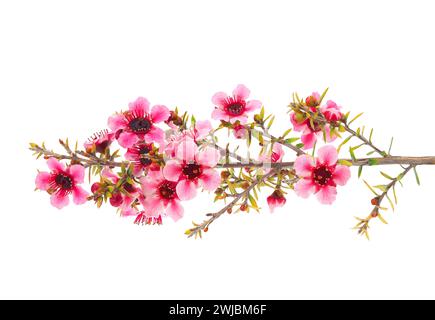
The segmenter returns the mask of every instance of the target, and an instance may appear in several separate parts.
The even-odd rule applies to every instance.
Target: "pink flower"
[[[206,120],[202,121],[197,121],[194,128],[189,130],[185,130],[181,132],[177,130],[173,130],[166,140],[166,144],[164,149],[166,155],[172,158],[176,158],[176,151],[178,147],[181,143],[187,139],[191,139],[195,142],[202,140],[212,131],[212,127],[210,121]]]
[[[163,170],[163,174],[166,179],[177,183],[176,188],[176,193],[181,200],[190,200],[196,196],[196,189],[201,186],[208,191],[213,191],[220,185],[220,175],[217,171],[213,169],[216,165],[218,161],[218,153],[215,149],[207,148],[199,151],[197,146],[191,139],[187,139],[178,145],[176,154],[178,159],[168,161]]]
[[[248,132],[244,125],[238,124],[233,126],[233,134],[236,139],[245,139],[247,136]]]
[[[212,113],[212,118],[216,120],[222,120],[228,122],[234,123],[238,120],[242,124],[246,124],[248,117],[248,113],[257,109],[261,107],[262,103],[258,100],[254,100],[246,101],[250,94],[250,90],[243,85],[241,84],[234,89],[232,97],[223,92],[219,92],[215,94],[212,98],[212,102],[216,105],[215,109]]]
[[[277,143],[274,143],[272,148],[272,152],[269,154],[264,154],[259,157],[259,161],[267,163],[273,163],[282,162],[283,157],[285,153],[283,149],[281,144]],[[265,173],[268,173],[270,170],[270,168],[264,168]]]
[[[90,153],[104,153],[111,144],[115,138],[115,134],[113,133],[109,133],[107,129],[96,133],[88,139],[88,141],[84,143],[84,147],[87,152]]]
[[[325,133],[326,142],[332,142],[338,137],[334,134],[331,135],[331,130],[329,125],[324,125],[322,131],[322,126],[314,121],[312,122],[308,119],[298,119],[302,117],[294,112],[290,112],[290,119],[293,125],[295,131],[302,132],[301,140],[304,145],[303,149],[307,150],[313,148],[314,145],[318,138],[323,139],[324,136],[323,129]]]
[[[275,208],[283,207],[285,205],[286,201],[286,199],[283,194],[280,190],[276,189],[271,195],[267,197],[267,202],[270,210],[273,214]]]
[[[143,140],[147,143],[157,142],[162,144],[164,138],[164,134],[163,130],[155,126],[156,123],[162,122],[168,119],[170,115],[168,108],[162,105],[157,105],[152,108],[150,113],[149,106],[149,102],[146,98],[140,97],[137,100],[129,104],[129,111],[114,115],[109,118],[108,123],[109,126],[112,131],[118,133],[117,136],[118,143],[125,148],[129,148],[139,141]]]
[[[338,156],[337,151],[333,146],[326,145],[318,150],[318,158],[314,159],[308,155],[301,155],[296,160],[294,166],[296,173],[300,180],[295,184],[294,189],[297,195],[306,199],[311,194],[316,194],[319,201],[324,204],[332,204],[335,200],[337,192],[336,189],[336,185],[344,186],[350,178],[350,170],[348,167],[341,165],[337,165]]]
[[[183,208],[180,203],[180,200],[176,192],[177,182],[166,180],[161,171],[153,171],[141,179],[142,190],[145,197],[141,201],[144,208],[144,217],[151,219],[160,217],[164,212],[175,221],[179,220],[183,216],[184,212]]]
[[[154,153],[154,147],[152,143],[148,144],[140,142],[134,145],[128,149],[124,157],[131,162],[133,166],[133,174],[136,176],[140,176],[144,171],[148,169],[152,169],[159,166],[153,162],[151,157]]]
[[[86,202],[89,194],[81,187],[78,185],[83,183],[85,170],[83,166],[79,165],[73,165],[66,167],[55,158],[51,158],[46,162],[51,172],[39,172],[35,181],[37,189],[47,191],[51,196],[51,204],[56,208],[61,209],[69,204],[69,195],[72,194],[73,202],[78,205]]]
[[[328,100],[326,104],[327,105],[322,106],[320,110],[327,120],[331,122],[336,122],[342,119],[343,115],[340,110],[342,106],[338,106],[334,101]]]

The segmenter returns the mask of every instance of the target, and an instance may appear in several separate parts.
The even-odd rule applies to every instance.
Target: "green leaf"
[[[267,125],[267,129],[270,129],[274,121],[275,117],[276,116],[272,116],[272,117]]]
[[[320,98],[319,104],[321,104],[329,89],[330,88],[326,88],[322,94]]]
[[[390,143],[388,153],[388,155],[391,155],[391,151],[394,139],[394,137],[392,137]]]
[[[363,181],[367,187],[368,187],[371,192],[377,196],[379,196],[379,194],[367,183],[364,179]]]
[[[351,156],[352,160],[356,160],[356,155],[355,157],[354,149],[350,147],[349,150],[349,152]]]
[[[299,138],[295,137],[291,138],[289,138],[283,141],[286,142],[284,143],[291,144],[299,140]]]
[[[389,223],[383,218],[381,214],[377,214],[379,215],[377,216],[382,223],[387,224]]]
[[[303,143],[300,143],[296,144],[296,147],[299,148],[303,148],[304,146],[304,144]]]
[[[349,136],[338,146],[337,151],[339,153],[341,149],[341,147],[345,145],[353,136],[351,135]]]
[[[363,167],[364,166],[359,166],[358,171],[358,178],[360,178],[362,173]]]
[[[382,191],[383,192],[387,192],[387,186],[385,185],[377,185],[373,187],[376,188]]]
[[[386,197],[389,202],[390,205],[393,211],[395,210],[394,204],[393,203],[391,199],[388,195],[387,193]]]
[[[291,128],[287,130],[283,133],[282,138],[284,138],[293,130]]]
[[[381,175],[390,180],[394,180],[394,178],[393,178],[384,172],[381,171],[381,173],[380,171]]]
[[[420,186],[420,179],[415,166],[414,168],[413,166],[413,169],[416,179],[417,184]]]
[[[352,162],[349,161],[344,159],[340,159],[339,161],[338,159],[338,163],[342,165],[344,165],[350,167],[352,166]]]
[[[350,121],[348,124],[349,125],[356,120],[361,116],[363,115],[363,112],[360,113],[351,120]]]
[[[369,139],[370,144],[372,142],[372,138],[374,129],[372,128],[370,132]]]
[[[368,165],[371,166],[375,165],[379,162],[375,159],[371,158],[372,159],[368,159]]]

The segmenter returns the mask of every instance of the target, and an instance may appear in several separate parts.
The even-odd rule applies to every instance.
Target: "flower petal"
[[[297,196],[304,198],[308,198],[314,191],[315,187],[311,179],[307,178],[303,178],[305,179],[300,179],[294,186],[294,190]]]
[[[302,121],[301,123],[298,122],[296,118],[296,114],[293,112],[291,112],[290,115],[290,120],[293,126],[295,131],[299,132],[304,131],[307,126],[306,121]]]
[[[303,149],[305,150],[313,148],[314,145],[317,140],[317,137],[315,133],[311,132],[312,133],[304,134],[301,136],[301,140],[304,145]]]
[[[218,171],[211,169],[205,169],[199,179],[200,182],[203,188],[208,191],[213,191],[217,189],[221,182],[221,177]]]
[[[147,197],[144,201],[143,199],[143,204],[146,214],[146,216],[151,217],[157,217],[162,214],[164,210],[164,206],[162,200],[159,198],[155,196],[150,196],[152,197]]]
[[[169,202],[167,207],[166,210],[167,215],[173,219],[175,221],[177,221],[184,216],[184,210],[179,201],[175,200],[173,200]]]
[[[127,132],[122,132],[119,137],[118,140],[119,145],[125,148],[129,148],[133,146],[139,139],[137,135],[133,133]]]
[[[67,195],[60,195],[60,194],[56,192],[57,193],[53,193],[51,197],[51,204],[55,207],[59,209],[61,209],[68,205],[69,203],[69,199]]]
[[[202,121],[197,121],[195,125],[195,139],[200,140],[204,139],[210,132],[212,130],[212,126],[209,120],[206,120]]]
[[[51,174],[47,172],[39,172],[35,180],[35,184],[37,189],[47,191],[49,188],[51,178]]]
[[[134,102],[129,103],[129,110],[135,114],[141,116],[142,116],[149,113],[149,107],[150,103],[149,102],[146,98],[142,97],[138,97]]]
[[[333,174],[333,179],[336,184],[342,186],[344,186],[350,178],[351,174],[350,169],[346,166],[341,165],[337,165]]]
[[[82,165],[73,165],[68,168],[69,172],[73,179],[75,183],[80,184],[84,182],[85,169],[84,168]]]
[[[250,112],[258,109],[262,106],[262,102],[258,100],[251,100],[247,102],[246,106],[245,111]]]
[[[308,155],[301,155],[295,160],[294,167],[296,174],[300,177],[309,177],[311,176],[314,165],[314,161],[312,157]]]
[[[155,126],[153,126],[150,130],[145,136],[145,140],[147,144],[148,143],[156,142],[160,144],[163,144],[164,138],[164,132],[162,129]]]
[[[219,107],[223,108],[225,105],[226,101],[228,97],[228,96],[226,93],[222,92],[216,92],[218,93],[214,94],[211,100],[212,100],[213,104]]]
[[[229,121],[229,117],[227,113],[224,111],[218,108],[214,109],[211,116],[212,116],[212,119],[216,120],[220,120]]]
[[[204,166],[211,167],[215,167],[217,164],[219,160],[219,152],[215,149],[210,148],[206,148],[200,151],[199,151],[195,157],[198,163]]]
[[[177,182],[179,179],[182,172],[181,164],[177,161],[173,160],[169,160],[171,161],[166,162],[165,166],[163,169],[163,175],[167,180]]]
[[[332,166],[336,164],[338,159],[338,155],[337,151],[335,147],[330,145],[328,145],[321,147],[318,151],[318,162],[319,164],[328,166]]]
[[[153,123],[157,123],[168,120],[168,119],[170,116],[170,112],[168,108],[166,106],[162,105],[154,105],[151,111],[151,118],[153,122]]]
[[[323,204],[331,204],[335,201],[337,193],[336,187],[330,186],[325,186],[321,188],[320,189],[316,195],[319,202]]]
[[[188,162],[192,162],[195,161],[195,156],[197,152],[197,147],[196,143],[192,140],[190,139],[186,139],[179,144],[177,148],[177,152],[176,154],[178,159]]]
[[[64,172],[65,170],[65,166],[64,164],[59,162],[56,158],[50,158],[47,160],[47,164],[50,170],[53,171],[60,172]]]
[[[115,132],[121,129],[123,129],[127,126],[127,122],[124,115],[122,114],[116,114],[109,117],[108,121],[108,125],[111,130]]]
[[[196,195],[197,193],[196,186],[194,182],[189,180],[181,180],[177,185],[176,190],[177,194],[181,201],[182,200],[189,200],[193,199]]]
[[[234,97],[238,97],[241,99],[245,100],[249,97],[250,93],[250,91],[245,85],[241,84],[239,84],[233,91],[233,95]]]
[[[75,187],[72,192],[73,198],[73,202],[78,205],[86,203],[88,195],[89,195],[87,191],[85,191],[82,187],[76,186]]]

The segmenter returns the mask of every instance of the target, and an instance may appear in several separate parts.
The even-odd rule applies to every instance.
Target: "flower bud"
[[[113,193],[110,199],[110,203],[113,207],[117,207],[121,206],[123,202],[123,198],[121,193],[119,192],[115,192],[117,193]]]
[[[271,195],[267,197],[267,201],[270,211],[273,212],[275,208],[282,207],[285,205],[286,201],[286,199],[283,194],[279,189],[276,189]]]

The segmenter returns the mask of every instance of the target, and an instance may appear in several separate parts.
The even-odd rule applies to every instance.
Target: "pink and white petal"
[[[46,191],[47,190],[49,189],[51,178],[51,174],[47,172],[39,172],[35,180],[35,184],[37,189]]]
[[[111,171],[108,167],[106,167],[102,170],[101,175],[104,177],[108,179],[113,183],[117,183],[119,180],[119,176],[118,176]]]
[[[303,149],[305,150],[313,148],[314,145],[317,140],[317,137],[315,133],[311,132],[310,133],[304,134],[301,137],[301,141],[304,145]]]
[[[208,191],[212,191],[216,190],[219,186],[221,182],[221,177],[218,171],[211,169],[205,169],[199,179],[199,181],[204,189]]]
[[[344,186],[350,178],[351,174],[349,167],[342,165],[337,165],[333,174],[333,180],[337,185]]]
[[[336,164],[338,159],[338,155],[337,151],[335,147],[331,145],[327,145],[322,147],[318,150],[318,163],[324,165],[328,166],[332,166]]]
[[[319,202],[323,204],[331,204],[335,201],[337,193],[336,187],[330,186],[324,186],[317,192],[316,196]]]
[[[281,144],[280,143],[276,143],[273,145],[272,152],[277,156],[272,156],[272,159],[275,161],[273,162],[278,162],[282,161],[283,157],[285,153]]]
[[[162,129],[155,126],[152,126],[152,127],[148,133],[144,136],[146,143],[149,143],[156,142],[160,144],[163,144],[164,138],[164,132]]]
[[[150,103],[149,102],[146,98],[142,97],[138,97],[134,102],[129,103],[129,110],[137,115],[143,116],[144,114],[148,114],[149,112],[149,107]]]
[[[166,211],[167,215],[172,218],[175,222],[182,218],[184,214],[184,210],[179,201],[175,200],[171,200],[173,201],[169,201]]]
[[[67,195],[63,195],[63,196],[56,192],[51,195],[51,204],[55,207],[59,209],[61,209],[68,205],[69,203],[69,199]]]
[[[155,196],[151,196],[153,197],[148,197],[143,201],[143,205],[146,213],[146,216],[153,217],[157,217],[162,214],[164,210],[164,206],[162,200]]]
[[[150,196],[154,194],[155,193],[158,186],[161,182],[161,180],[155,180],[147,176],[148,177],[143,177],[140,179],[141,183],[142,191],[145,196]]]
[[[178,159],[188,162],[195,161],[195,156],[197,153],[198,148],[196,144],[193,140],[189,139],[185,139],[178,145],[176,155]]]
[[[168,120],[168,119],[170,116],[170,112],[168,108],[166,106],[162,105],[154,105],[151,111],[151,118],[154,124],[155,123],[159,123]]]
[[[69,170],[69,174],[71,175],[73,179],[76,184],[80,184],[84,182],[85,170],[85,168],[81,165],[72,165],[67,169]]]
[[[65,170],[65,165],[57,160],[58,159],[51,157],[53,158],[49,158],[47,161],[48,168],[52,171],[60,172],[64,172]]]
[[[216,92],[218,93],[214,94],[211,100],[213,104],[221,108],[223,108],[225,105],[228,98],[228,96],[226,93],[222,92]]]
[[[258,109],[261,108],[262,104],[262,102],[258,100],[251,100],[247,102],[246,106],[245,111],[250,112]]]
[[[310,177],[312,173],[314,166],[314,161],[312,157],[308,155],[301,155],[295,160],[294,167],[296,174],[300,177]]]
[[[246,124],[248,119],[248,115],[244,114],[243,114],[239,116],[229,117],[229,123],[230,121],[233,125],[236,121],[239,121],[241,125],[242,125]]]
[[[201,140],[207,136],[210,132],[212,130],[212,126],[209,120],[205,120],[203,121],[197,121],[195,125],[195,137],[197,140]]]
[[[193,199],[196,195],[197,194],[196,185],[193,181],[187,180],[182,180],[177,184],[176,189],[176,191],[178,196],[180,200],[189,200]]]
[[[167,180],[177,182],[179,179],[182,172],[182,168],[180,163],[179,162],[174,160],[171,160],[166,162],[165,166],[163,169],[163,175]]]
[[[206,148],[200,151],[199,151],[195,157],[198,163],[202,165],[207,167],[211,167],[211,168],[216,166],[220,158],[219,153],[216,149],[208,148]]]
[[[250,91],[245,85],[241,84],[239,84],[233,91],[233,95],[234,97],[238,97],[241,99],[245,100],[249,97],[250,93]]]
[[[108,121],[108,125],[111,130],[115,132],[121,129],[124,129],[127,125],[127,120],[126,120],[124,115],[122,114],[116,114],[109,117]]]
[[[314,191],[315,187],[311,179],[309,178],[302,178],[304,179],[300,179],[294,186],[294,190],[297,196],[304,198],[308,198]]]
[[[89,195],[89,193],[79,186],[75,186],[72,193],[73,197],[73,202],[78,205],[83,204],[87,202],[87,198]]]
[[[224,111],[218,108],[215,108],[212,113],[212,119],[217,120],[221,120],[228,121],[229,117],[227,113]]]
[[[122,132],[118,138],[118,142],[121,147],[125,148],[129,148],[139,141],[139,139],[137,135],[133,133],[127,132]]]

